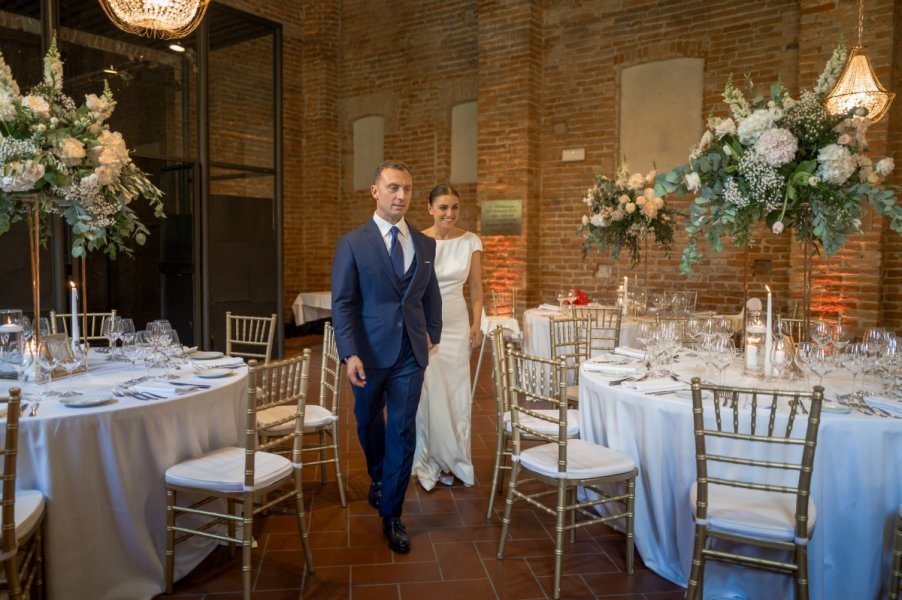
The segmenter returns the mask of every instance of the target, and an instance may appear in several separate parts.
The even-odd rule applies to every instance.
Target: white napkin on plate
[[[867,405],[885,410],[892,413],[902,415],[902,402],[896,401],[881,397],[873,397],[867,396],[865,399]]]
[[[543,310],[559,312],[560,310],[560,306],[543,303],[538,306],[538,310]]]
[[[155,381],[150,381],[134,385],[132,389],[137,392],[150,394],[167,398],[173,397],[180,393],[184,393],[186,390],[173,385],[167,382]]]
[[[182,346],[182,356],[186,356],[186,357],[193,353],[198,351],[198,347],[196,346],[189,347],[185,346]]]
[[[592,359],[583,362],[583,368],[587,371],[620,376],[621,375],[634,375],[640,372],[635,366],[629,365],[618,365],[607,362],[603,362]]]
[[[192,361],[193,365],[199,368],[212,368],[216,367],[229,368],[234,368],[246,365],[244,361],[241,357],[235,357],[225,356],[217,359],[203,360]]]
[[[655,378],[642,381],[624,381],[622,385],[625,388],[645,393],[672,391],[676,391],[684,388],[686,384],[667,378]]]
[[[612,351],[616,354],[630,357],[636,359],[641,360],[645,360],[645,353],[640,350],[626,346],[618,346]]]

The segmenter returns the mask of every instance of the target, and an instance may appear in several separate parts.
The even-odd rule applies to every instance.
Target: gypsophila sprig
[[[152,205],[156,217],[164,217],[161,192],[132,161],[121,134],[111,130],[105,122],[112,114],[116,104],[106,81],[101,96],[89,93],[81,106],[63,93],[63,66],[54,39],[43,61],[43,79],[23,96],[0,52],[0,234],[7,232],[12,223],[25,219],[32,211],[36,201],[42,220],[50,214],[60,214],[72,230],[72,255],[78,257],[91,250],[100,249],[114,259],[119,252],[131,253],[129,242],[145,243],[148,230],[128,204],[138,198],[144,198]],[[50,230],[42,225],[42,232]]]
[[[839,251],[848,235],[860,231],[862,199],[871,202],[880,213],[889,217],[891,228],[902,234],[902,208],[896,203],[896,192],[880,185],[894,169],[893,158],[886,157],[874,164],[867,154],[866,132],[870,121],[855,113],[832,117],[824,108],[824,97],[832,88],[847,56],[845,45],[841,42],[827,63],[814,90],[803,91],[796,101],[779,81],[771,87],[769,97],[751,94],[751,101],[733,85],[732,75],[727,81],[723,97],[731,111],[727,118],[710,117],[699,143],[690,151],[689,162],[659,177],[654,194],[697,194],[683,225],[690,237],[679,267],[686,274],[699,259],[698,237],[703,236],[718,253],[725,235],[739,248],[749,243],[750,230],[755,223],[763,220],[776,236],[791,227],[800,242],[810,242],[815,250],[830,255]]]
[[[640,245],[652,234],[656,244],[668,254],[673,240],[673,229],[675,213],[654,191],[656,174],[654,170],[645,175],[638,173],[630,174],[624,162],[618,171],[615,181],[603,175],[596,176],[594,185],[587,190],[583,199],[589,210],[589,214],[584,215],[577,231],[584,236],[584,255],[595,247],[599,252],[609,249],[611,257],[617,259],[624,247],[629,250],[631,261],[635,266],[641,259]]]

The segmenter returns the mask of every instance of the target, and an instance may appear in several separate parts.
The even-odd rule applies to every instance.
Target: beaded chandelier
[[[197,27],[203,18],[210,0],[98,0],[107,15],[116,26],[127,32],[151,38],[174,39],[185,37]]]
[[[895,94],[886,90],[880,83],[875,74],[868,58],[864,52],[865,48],[861,42],[863,26],[863,0],[859,0],[858,44],[851,50],[845,66],[834,88],[827,96],[825,106],[828,112],[836,116],[848,114],[852,109],[863,108],[867,110],[866,118],[872,122],[877,122],[885,116],[893,99]]]

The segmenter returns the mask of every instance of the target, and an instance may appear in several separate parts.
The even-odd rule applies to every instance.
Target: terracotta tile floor
[[[304,499],[310,509],[307,515],[316,573],[305,575],[303,555],[293,516],[271,515],[255,521],[254,598],[265,600],[300,599],[389,599],[470,600],[515,598],[519,600],[550,598],[553,572],[552,521],[528,508],[517,509],[503,561],[495,559],[504,500],[499,495],[493,520],[486,519],[487,498],[494,456],[495,414],[490,365],[483,363],[472,415],[472,454],[478,482],[472,487],[440,485],[428,493],[411,480],[404,508],[404,520],[411,538],[412,550],[408,555],[394,554],[387,548],[381,534],[381,520],[365,499],[369,481],[354,430],[351,392],[343,390],[341,447],[349,507],[341,508],[332,470],[325,487],[312,467],[305,475]],[[565,549],[562,598],[604,598],[608,600],[675,600],[683,597],[683,590],[646,569],[636,554],[637,569],[631,577],[624,572],[624,536],[608,528],[579,529],[576,542]],[[174,593],[157,598],[188,600],[232,599],[241,597],[240,552],[232,559],[222,547],[175,586]],[[293,354],[308,346],[314,351],[309,392],[313,397],[318,387],[321,336],[309,336],[286,340],[286,354]]]

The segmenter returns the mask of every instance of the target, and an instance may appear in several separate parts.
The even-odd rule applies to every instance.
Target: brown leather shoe
[[[408,553],[410,550],[410,540],[405,528],[399,517],[383,517],[383,532],[388,542],[388,547],[393,551],[399,553]]]

